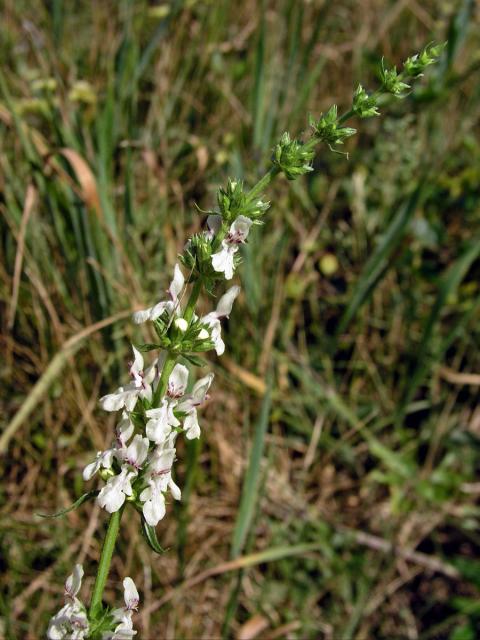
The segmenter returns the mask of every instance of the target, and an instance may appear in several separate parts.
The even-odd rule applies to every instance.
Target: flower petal
[[[123,387],[119,387],[114,393],[108,394],[100,398],[99,402],[102,408],[107,411],[117,411],[121,409],[125,404],[125,396],[124,392]]]
[[[188,381],[188,369],[184,365],[180,364],[176,364],[169,378],[168,385],[168,395],[173,398],[177,398],[182,396],[185,392]]]
[[[133,581],[130,577],[126,577],[123,581],[124,593],[124,597],[125,605],[127,610],[136,610],[138,606],[139,600],[139,595],[136,587]]]
[[[82,580],[84,573],[83,568],[81,564],[76,564],[72,573],[67,579],[65,583],[65,596],[72,599],[77,595],[81,587]]]
[[[203,377],[196,382],[192,390],[191,394],[193,402],[197,405],[202,404],[205,400],[208,391],[214,378],[214,374],[211,373],[204,377]]]
[[[158,490],[153,480],[152,481],[148,493],[145,489],[140,496],[140,500],[144,502],[142,510],[144,516],[147,523],[152,526],[156,526],[160,520],[164,517],[166,512],[164,493]]]
[[[134,356],[134,360],[130,368],[130,373],[136,382],[138,381],[141,385],[142,380],[141,375],[143,373],[144,361],[142,354],[133,344],[132,348]]]
[[[183,275],[178,264],[176,264],[174,270],[174,276],[172,281],[169,287],[168,292],[170,296],[173,301],[177,301],[178,297],[182,290],[184,286],[185,280]]]
[[[185,417],[184,424],[185,434],[186,438],[190,440],[195,439],[199,437],[201,433],[200,428],[198,421],[197,412],[195,408]]]
[[[239,286],[235,285],[227,290],[227,291],[220,299],[217,305],[215,313],[216,317],[220,319],[220,318],[227,317],[230,315],[234,302],[241,290]]]
[[[150,316],[153,308],[151,307],[143,310],[139,310],[133,313],[132,318],[134,323],[136,324],[140,324],[150,320]]]
[[[226,279],[229,280],[233,277],[234,265],[234,255],[238,248],[235,246],[228,246],[223,240],[222,245],[222,249],[218,252],[212,255],[212,266],[215,271],[224,273]]]
[[[248,235],[250,228],[252,224],[252,220],[240,214],[232,224],[230,228],[230,234],[235,236],[236,242],[244,242]]]
[[[125,451],[124,460],[129,464],[136,468],[140,468],[147,457],[149,448],[149,439],[143,437],[139,434],[134,436],[134,437],[132,442]]]

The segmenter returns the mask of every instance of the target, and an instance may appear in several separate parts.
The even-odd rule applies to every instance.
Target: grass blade
[[[368,299],[376,285],[385,274],[389,266],[389,259],[401,241],[406,231],[409,222],[418,206],[423,188],[422,180],[409,199],[399,210],[390,223],[385,233],[364,268],[349,303],[340,320],[336,333],[337,337],[343,333],[359,309]]]
[[[425,323],[420,344],[417,351],[416,365],[413,373],[408,379],[400,411],[403,416],[404,409],[412,399],[416,391],[422,382],[433,363],[430,345],[432,341],[434,330],[440,319],[443,310],[450,296],[455,293],[473,263],[480,254],[480,236],[476,236],[467,246],[463,253],[457,259],[446,271],[440,281],[436,301]],[[436,353],[435,360],[439,360],[440,354]]]
[[[271,403],[271,382],[270,382],[263,401],[258,421],[256,427],[248,468],[245,476],[242,494],[232,542],[231,553],[231,558],[236,558],[242,551],[253,520],[258,498],[258,490],[260,475],[260,467],[265,445],[265,436],[268,428]]]

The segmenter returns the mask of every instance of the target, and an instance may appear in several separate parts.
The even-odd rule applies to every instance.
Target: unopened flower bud
[[[317,120],[310,118],[310,124],[312,127],[316,136],[321,140],[329,145],[342,144],[345,139],[355,134],[356,130],[350,127],[342,127],[339,122],[338,115],[337,106],[333,105],[326,114],[322,114],[320,118]]]
[[[293,180],[313,170],[311,165],[314,155],[313,150],[296,140],[292,140],[288,132],[285,132],[275,147],[273,152],[272,163],[282,171],[289,180]]]
[[[379,115],[379,112],[377,108],[377,102],[375,96],[369,96],[362,86],[359,84],[354,94],[352,108],[353,112],[361,118],[366,118]]]
[[[201,340],[205,340],[209,339],[210,335],[207,330],[202,328],[198,335],[198,339]]]
[[[392,94],[398,97],[402,97],[402,93],[411,87],[407,84],[401,80],[401,76],[397,72],[396,67],[392,67],[391,69],[385,69],[383,58],[380,71],[380,76],[384,91]]]
[[[407,58],[404,64],[404,70],[407,75],[415,78],[423,75],[423,72],[426,67],[436,62],[445,47],[446,43],[434,46],[430,44],[418,54]]]
[[[183,333],[187,331],[188,327],[189,326],[187,321],[183,318],[177,318],[174,323],[175,327],[180,331]]]

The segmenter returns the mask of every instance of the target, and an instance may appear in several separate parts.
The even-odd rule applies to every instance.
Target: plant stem
[[[102,609],[102,597],[111,562],[113,552],[116,540],[119,530],[120,521],[123,511],[123,507],[119,510],[111,515],[105,539],[104,541],[93,591],[91,600],[89,616],[95,618]]]
[[[354,114],[354,113],[353,109],[350,109],[341,116],[339,117],[338,122],[340,124],[342,124],[352,117]]]
[[[252,188],[248,193],[248,199],[252,199],[259,195],[272,181],[277,175],[281,171],[274,165]]]
[[[152,407],[158,407],[160,401],[165,394],[168,384],[168,380],[173,369],[175,365],[177,355],[169,351],[165,360],[160,378],[152,398]]]
[[[202,279],[199,277],[193,285],[193,287],[183,315],[185,320],[190,323],[194,312],[195,306],[202,288]]]

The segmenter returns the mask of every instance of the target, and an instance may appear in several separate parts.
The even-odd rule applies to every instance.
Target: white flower
[[[89,627],[88,618],[84,606],[80,608],[67,604],[54,616],[51,619],[47,631],[47,636],[48,640],[82,640],[88,637]]]
[[[168,382],[166,396],[162,400],[161,406],[157,408],[147,410],[146,415],[149,419],[146,425],[146,435],[152,441],[158,444],[163,443],[169,436],[174,428],[180,426],[180,422],[175,416],[173,411],[178,403],[178,399],[184,395],[188,381],[188,370],[184,365],[176,364],[171,373]]]
[[[185,280],[178,264],[175,265],[173,280],[167,290],[171,300],[161,301],[152,307],[148,308],[144,310],[138,311],[133,314],[133,319],[136,324],[142,323],[148,320],[153,321],[160,317],[166,310],[170,315],[179,309],[179,296],[184,286]]]
[[[210,332],[210,336],[214,344],[217,355],[221,356],[226,348],[221,336],[221,326],[220,319],[228,317],[232,309],[233,303],[240,291],[240,287],[236,285],[227,290],[227,291],[219,300],[216,310],[201,318],[201,322],[208,326]]]
[[[234,254],[238,251],[239,245],[245,242],[249,232],[252,221],[247,217],[240,215],[232,224],[228,233],[224,240],[222,240],[222,249],[218,252],[212,255],[212,265],[215,271],[224,273],[226,279],[229,280],[233,277],[234,265]]]
[[[117,425],[115,430],[116,432],[116,440],[120,448],[125,447],[128,441],[133,434],[134,430],[134,425],[128,413],[124,411],[120,421]]]
[[[120,456],[123,461],[132,467],[137,471],[141,468],[148,455],[149,445],[149,439],[138,434],[136,434],[129,446],[120,450]]]
[[[133,628],[133,623],[131,617],[125,614],[122,608],[121,610],[122,614],[121,618],[117,615],[116,617],[116,611],[113,612],[114,617],[114,621],[120,621],[120,623],[113,632],[104,632],[102,635],[102,640],[131,640],[135,636],[137,632]]]
[[[124,503],[127,496],[131,496],[133,492],[132,490],[131,483],[132,479],[137,475],[137,471],[131,471],[125,466],[118,475],[112,477],[102,489],[97,497],[98,503],[110,513],[113,513],[119,510]]]
[[[115,453],[115,449],[109,449],[103,452],[97,452],[97,456],[94,462],[91,463],[86,466],[83,471],[83,479],[86,481],[90,480],[99,470],[101,468],[110,469],[112,465],[113,457]]]
[[[188,381],[188,370],[185,366],[180,364],[176,364],[169,378],[167,390],[167,394],[169,398],[175,399],[181,397],[185,392]]]
[[[130,611],[137,610],[139,602],[139,595],[133,580],[129,577],[127,577],[123,580],[124,592],[125,610]]]
[[[65,583],[65,589],[64,594],[66,601],[72,603],[77,602],[76,596],[80,590],[83,577],[84,573],[82,565],[76,564],[72,573],[67,579]]]
[[[204,232],[208,239],[212,239],[217,234],[221,227],[222,223],[222,216],[215,214],[207,216],[207,223],[208,231]]]
[[[181,491],[171,477],[171,470],[175,455],[175,449],[172,445],[172,439],[162,447],[157,447],[152,454],[150,459],[146,477],[148,485],[140,495],[140,501],[144,503],[142,511],[146,521],[149,525],[154,526],[165,516],[165,499],[164,494],[169,488],[175,500],[180,500],[181,496]]]
[[[100,398],[100,403],[103,409],[107,411],[117,411],[124,408],[128,411],[133,411],[137,401],[138,397],[145,398],[150,401],[152,397],[152,391],[151,384],[155,378],[156,372],[155,366],[151,366],[147,371],[143,372],[144,360],[142,354],[132,345],[134,356],[134,360],[129,369],[129,372],[132,378],[132,382],[125,386],[119,387],[114,393],[108,394]]]
[[[168,398],[163,398],[161,406],[157,408],[147,410],[146,415],[149,419],[146,425],[146,436],[152,441],[158,444],[162,443],[169,435],[174,427],[178,427],[180,423],[173,413],[174,404]]]
[[[81,601],[76,597],[80,589],[83,576],[83,569],[81,564],[75,565],[73,573],[67,579],[65,585],[65,605],[50,621],[47,632],[47,638],[50,640],[82,640],[88,636],[89,629],[88,619],[85,608]]]
[[[113,632],[106,632],[102,634],[102,640],[130,640],[137,633],[133,628],[132,613],[137,610],[139,599],[139,594],[133,581],[130,577],[126,577],[123,582],[125,606],[124,608],[117,609],[112,612],[113,620],[119,623]]]
[[[86,481],[90,480],[101,468],[106,469],[111,469],[114,456],[121,461],[123,461],[128,450],[127,443],[133,434],[134,430],[134,426],[128,414],[124,410],[121,420],[116,427],[116,445],[102,452],[97,452],[97,457],[93,462],[86,466],[83,472],[83,479]],[[149,439],[145,439],[147,443]],[[148,444],[147,446],[147,454],[148,452]]]
[[[206,400],[208,390],[214,377],[214,373],[211,373],[197,381],[193,388],[191,393],[183,398],[178,405],[178,409],[186,413],[183,426],[185,431],[186,439],[192,439],[200,437],[200,428],[197,415],[197,407],[201,405]]]

